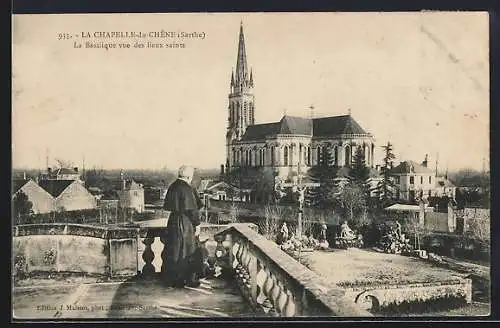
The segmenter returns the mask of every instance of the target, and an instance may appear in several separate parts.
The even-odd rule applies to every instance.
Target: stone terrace
[[[230,282],[219,279],[205,280],[199,288],[188,288],[181,289],[162,286],[158,280],[141,281],[132,279],[124,282],[115,282],[101,283],[87,279],[69,281],[52,281],[43,285],[37,281],[13,288],[13,317],[17,319],[57,319],[148,318],[191,317],[228,317],[255,316],[248,304]]]

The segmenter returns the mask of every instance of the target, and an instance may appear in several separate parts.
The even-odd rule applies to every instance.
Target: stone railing
[[[13,273],[18,276],[34,272],[65,272],[104,275],[110,277],[135,275],[137,271],[137,261],[136,257],[138,229],[112,226],[98,226],[92,225],[55,223],[57,224],[38,224],[18,225],[13,227]]]
[[[370,313],[356,305],[353,300],[347,298],[344,290],[330,283],[325,279],[298,262],[279,248],[276,244],[248,227],[242,226],[232,226],[215,235],[220,250],[224,241],[229,239],[229,244],[226,250],[227,256],[236,278],[239,287],[243,295],[250,303],[255,311],[269,315],[286,317],[307,316],[343,316],[347,317],[360,316],[371,316]]]
[[[166,230],[166,224],[158,224],[156,225],[148,225],[140,227],[140,231],[137,244],[138,269],[137,274],[143,277],[150,277],[161,272],[162,260],[162,255],[164,248],[164,238]],[[224,230],[231,226],[242,226],[254,231],[258,229],[256,225],[249,223],[239,223],[222,225],[208,224],[202,223],[200,227],[200,240],[208,239],[206,246],[211,256],[215,256],[215,248],[216,244],[213,237],[219,232]],[[229,245],[228,241],[224,241],[224,247]]]

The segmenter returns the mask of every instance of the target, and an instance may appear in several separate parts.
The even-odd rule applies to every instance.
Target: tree
[[[334,207],[340,193],[342,186],[337,178],[337,174],[339,169],[333,166],[334,158],[333,149],[330,148],[328,152],[323,155],[328,156],[320,163],[325,163],[323,164],[312,167],[307,173],[312,181],[320,184],[319,188],[308,189],[306,193],[306,203],[309,206],[328,208]]]
[[[365,184],[367,179],[369,178],[370,171],[366,164],[365,160],[365,156],[360,145],[356,149],[351,170],[350,169],[349,176],[350,180],[356,183],[361,184]]]
[[[381,202],[382,208],[386,205],[394,198],[393,191],[395,187],[393,182],[391,178],[391,171],[393,167],[393,161],[395,157],[393,153],[393,148],[392,144],[388,141],[387,145],[383,146],[384,152],[383,166],[381,167],[382,179],[377,187],[377,191],[378,197]]]
[[[27,196],[21,189],[15,196],[13,200],[13,211],[14,217],[16,217],[19,223],[22,217],[30,215],[33,213],[32,208],[32,203]]]
[[[361,186],[351,183],[343,188],[342,192],[340,193],[339,200],[343,209],[344,209],[350,223],[357,227],[362,226],[365,222],[366,198],[365,192]]]

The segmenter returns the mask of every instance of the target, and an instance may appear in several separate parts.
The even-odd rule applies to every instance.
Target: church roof
[[[280,134],[291,135],[305,135],[317,137],[362,134],[367,134],[359,124],[349,115],[316,118],[312,119],[285,115],[279,122],[251,125],[247,129],[242,139],[243,141],[248,140],[260,140]]]
[[[318,118],[313,119],[313,126],[314,136],[332,136],[344,134],[348,135],[357,134],[367,134],[367,132],[353,119],[351,115],[341,115],[343,116],[338,116]]]
[[[271,123],[251,125],[247,127],[246,131],[242,138],[242,140],[257,140],[264,139],[267,137],[276,135],[279,129],[279,122],[275,123]]]

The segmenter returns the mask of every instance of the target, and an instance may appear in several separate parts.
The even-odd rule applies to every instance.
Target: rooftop
[[[29,179],[16,179],[12,181],[12,190],[13,194],[20,190],[20,189],[30,181]]]
[[[391,173],[395,174],[399,174],[418,173],[416,174],[423,173],[434,174],[433,170],[421,164],[414,161],[408,160],[410,161],[404,161],[402,162],[397,166],[392,169]]]
[[[43,180],[39,181],[40,188],[41,187],[54,197],[58,197],[68,186],[75,182],[75,180]]]
[[[311,119],[286,115],[278,122],[252,125],[249,125],[242,139],[243,140],[258,140],[282,134],[287,135],[302,135],[318,137],[333,137],[343,135],[370,135],[349,115],[315,118]]]

